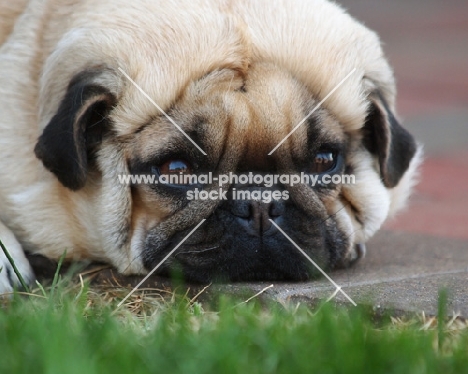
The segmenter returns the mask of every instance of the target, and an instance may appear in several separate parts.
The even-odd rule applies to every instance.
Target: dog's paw
[[[35,278],[33,271],[20,245],[12,233],[0,222],[0,239],[10,255],[13,259],[16,267],[26,284],[30,285],[34,282]],[[2,250],[0,248],[0,295],[10,293],[15,289],[21,289],[22,287],[21,283],[10,262]]]
[[[344,269],[348,268],[358,262],[360,259],[365,257],[366,253],[366,245],[363,243],[358,243],[351,247],[351,249],[347,252],[345,256],[338,261],[335,265],[334,268],[339,269]]]

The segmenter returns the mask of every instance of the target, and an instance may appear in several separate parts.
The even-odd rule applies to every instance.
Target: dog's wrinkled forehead
[[[251,110],[252,116],[249,126],[251,136],[248,142],[251,153],[264,155],[269,153],[274,149],[281,157],[288,153],[297,156],[305,153],[309,148],[317,146],[322,143],[334,143],[344,141],[344,134],[338,122],[331,116],[329,112],[318,105],[318,101],[307,87],[288,72],[271,64],[258,64],[251,69],[245,84],[245,97]],[[280,147],[276,148],[279,142],[283,142]]]
[[[251,168],[266,167],[268,163],[287,154],[300,157],[317,144],[343,142],[344,134],[338,122],[324,108],[316,108],[318,102],[304,85],[287,72],[271,64],[258,64],[251,66],[246,75],[227,69],[213,72],[190,84],[167,112],[172,121],[160,113],[150,118],[148,122],[142,125],[136,134],[131,153],[141,159],[147,159],[160,155],[163,159],[165,154],[184,153],[187,157],[200,158],[201,152],[187,139],[187,135],[207,154],[204,158],[206,166],[216,165],[222,154],[231,158],[233,162],[247,162]],[[287,136],[287,140],[278,149],[272,157],[267,155]],[[301,124],[289,137],[288,134],[299,124]],[[185,133],[181,132],[174,124],[175,122]]]

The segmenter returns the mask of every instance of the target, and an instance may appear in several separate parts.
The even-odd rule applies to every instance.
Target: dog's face
[[[119,103],[109,89],[98,83],[106,73],[98,69],[78,74],[72,81],[58,111],[36,145],[36,154],[66,187],[77,190],[102,178],[102,193],[115,195],[114,204],[104,212],[112,226],[107,234],[115,248],[130,248],[131,255],[109,256],[122,271],[144,267],[150,271],[203,219],[207,221],[190,236],[160,270],[164,273],[170,272],[171,265],[179,266],[188,280],[205,281],[218,278],[232,280],[306,280],[317,271],[272,223],[271,219],[322,268],[346,265],[360,255],[356,250],[364,236],[365,225],[372,225],[380,205],[386,215],[385,189],[396,185],[408,167],[415,150],[413,139],[391,116],[377,91],[371,99],[369,113],[360,131],[345,132],[335,115],[322,107],[306,117],[319,102],[304,84],[274,64],[252,64],[246,73],[225,69],[214,71],[189,84],[167,112],[171,119],[183,129],[184,135],[161,113],[152,114],[131,133],[119,137],[114,129],[125,125],[116,113]],[[228,184],[221,187],[228,191],[226,199],[188,200],[188,192],[196,189],[219,190],[218,184],[176,183],[170,184],[120,184],[117,175],[209,174],[280,174],[334,175],[353,174],[357,180],[355,185],[299,183],[293,186],[279,182],[269,187],[257,184]],[[256,200],[233,199],[234,191],[287,191],[288,199]],[[305,121],[271,156],[270,151],[286,137],[293,127],[307,117]],[[63,139],[64,126],[69,128],[70,138]],[[205,155],[187,138],[185,133],[205,151]]]
[[[77,30],[53,34],[58,44],[44,64],[40,90],[40,126],[44,129],[34,150],[62,195],[62,206],[75,221],[79,255],[108,261],[124,273],[146,272],[154,267],[202,221],[206,220],[159,269],[166,274],[176,265],[188,280],[305,280],[318,272],[294,245],[301,247],[321,268],[346,266],[362,255],[364,243],[377,231],[386,218],[403,204],[409,193],[415,168],[417,147],[411,135],[399,125],[393,114],[394,90],[391,70],[383,57],[377,37],[331,4],[303,1],[291,8],[271,14],[268,2],[237,2],[234,19],[212,6],[204,10],[204,28],[198,27],[197,7],[185,13],[171,3],[164,5],[178,22],[166,24],[166,19],[147,12],[146,5],[136,2],[133,9],[145,23],[136,31],[119,29],[128,16],[126,12],[92,19],[93,26],[77,17]],[[288,183],[278,178],[270,187],[259,183],[224,183],[225,199],[190,199],[195,191],[219,192],[219,183],[125,184],[118,178],[124,175],[166,176],[183,174],[241,175],[251,173],[258,175],[354,176],[353,183]],[[278,192],[280,199],[235,198],[234,192],[266,195]],[[354,67],[356,71],[327,101],[320,102]],[[148,98],[134,87],[129,77],[148,94]],[[93,215],[89,222],[80,215]],[[342,32],[331,32],[338,24]],[[323,15],[314,19],[315,11]],[[172,46],[162,51],[161,45]],[[167,113],[168,119],[155,104]]]
[[[203,155],[163,116],[154,119],[138,133],[133,135],[131,157],[128,162],[131,174],[172,173],[182,172],[197,174],[232,174],[240,175],[249,173],[265,175],[315,174],[322,172],[341,174],[345,170],[346,138],[338,123],[324,110],[315,112],[306,125],[297,130],[289,141],[272,154],[267,155],[288,133],[292,127],[306,117],[317,102],[308,90],[291,76],[273,65],[261,65],[251,67],[245,77],[231,70],[216,71],[191,84],[168,114],[208,155]],[[351,245],[350,238],[352,228],[342,223],[333,211],[340,191],[337,185],[320,188],[304,184],[291,187],[278,183],[267,188],[263,184],[234,183],[222,187],[227,190],[226,199],[221,201],[187,201],[187,191],[196,189],[219,190],[217,182],[213,186],[189,185],[138,185],[133,187],[132,200],[140,209],[134,213],[134,223],[147,232],[142,238],[142,257],[147,268],[151,269],[188,234],[191,228],[203,218],[208,219],[181,247],[171,262],[180,264],[187,278],[204,281],[221,276],[230,280],[307,279],[313,270],[285,236],[272,225],[270,218],[280,226],[322,266],[334,265],[344,257]],[[268,200],[239,199],[232,196],[246,190],[251,192],[287,191],[289,199]],[[165,129],[165,140],[160,137],[161,128]]]

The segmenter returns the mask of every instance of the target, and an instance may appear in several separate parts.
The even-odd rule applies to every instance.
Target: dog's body
[[[181,248],[177,259],[188,279],[204,281],[220,276],[230,279],[307,279],[314,274],[294,248],[268,221],[276,221],[291,237],[324,267],[344,266],[359,256],[355,249],[375,233],[387,217],[404,205],[412,185],[420,154],[412,138],[393,117],[395,89],[392,73],[382,53],[377,36],[332,4],[321,0],[283,1],[279,0],[79,1],[73,0],[0,2],[0,237],[26,279],[34,279],[23,250],[57,259],[66,250],[69,259],[87,258],[108,262],[124,273],[146,273],[205,217],[206,221]],[[275,186],[292,196],[288,201],[265,203],[250,202],[190,201],[180,195],[185,186],[127,186],[118,182],[120,174],[145,174],[183,168],[190,171],[282,173],[314,171],[325,156],[335,161],[333,173],[353,173],[357,184],[329,187]],[[355,72],[269,157],[268,152],[355,68]],[[123,74],[127,74],[208,154],[204,156]],[[16,282],[7,259],[0,253],[0,291],[10,290]]]

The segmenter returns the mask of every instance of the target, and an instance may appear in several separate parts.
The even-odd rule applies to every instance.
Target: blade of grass
[[[47,294],[44,288],[41,283],[36,280],[36,284],[42,293],[44,297],[47,297]]]
[[[438,326],[437,324],[438,332],[438,347],[440,352],[442,351],[444,343],[445,338],[445,334],[444,327],[445,329],[446,309],[448,295],[447,294],[447,289],[443,288],[439,290],[438,305]]]
[[[54,276],[50,291],[50,295],[51,299],[53,298],[55,290],[59,281],[60,274],[59,273],[63,262],[66,256],[67,251],[65,250],[61,256],[58,262],[57,268],[55,273]]]
[[[0,241],[0,246],[5,255],[13,268],[15,273],[21,284],[24,290],[28,293],[30,292],[27,284],[23,278],[21,274],[17,268],[13,259],[1,240]]]

